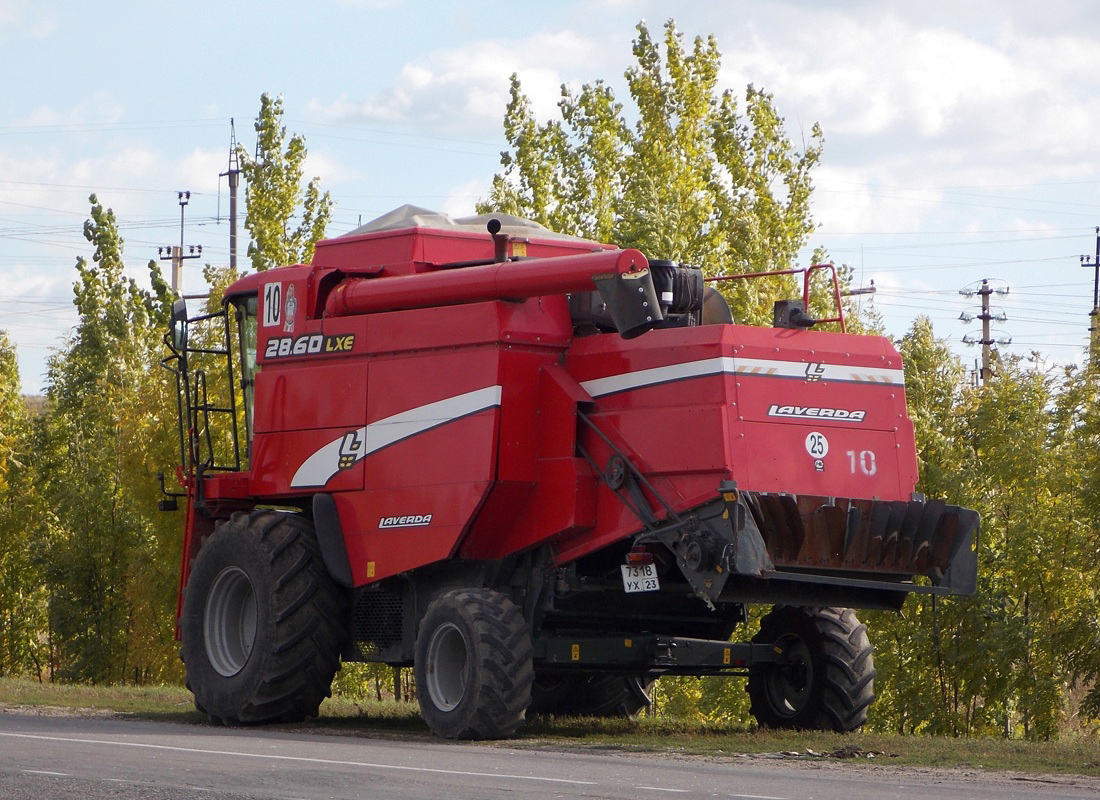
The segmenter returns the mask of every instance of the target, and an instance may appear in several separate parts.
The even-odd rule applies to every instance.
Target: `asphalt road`
[[[1100,782],[1084,779],[1046,779],[832,764],[793,764],[777,759],[745,757],[726,760],[686,757],[577,753],[511,747],[499,744],[454,744],[432,739],[384,740],[354,736],[251,729],[230,729],[114,718],[58,717],[0,713],[0,798],[7,800],[167,800],[322,799],[451,800],[510,798],[600,798],[630,800],[667,800],[672,797],[759,800],[964,800],[1053,800],[1100,797]]]

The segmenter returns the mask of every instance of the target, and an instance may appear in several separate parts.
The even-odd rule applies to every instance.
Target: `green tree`
[[[906,396],[910,417],[913,421],[920,479],[918,488],[929,496],[949,496],[956,487],[970,460],[970,452],[963,437],[958,409],[968,388],[966,369],[961,360],[952,353],[948,344],[936,338],[929,318],[922,316],[915,320],[899,347],[905,367]]]
[[[0,330],[0,675],[15,675],[31,672],[41,675],[45,661],[42,632],[46,629],[46,605],[40,563],[35,556],[34,539],[36,531],[49,525],[48,514],[37,491],[34,473],[31,421],[23,398],[15,349],[6,332]]]
[[[947,666],[953,657],[954,632],[966,610],[966,600],[939,601],[913,594],[900,615],[874,614],[867,616],[874,633],[876,667],[880,676],[875,684],[878,696],[871,724],[909,734],[924,729],[958,734],[951,698],[957,693]],[[917,488],[931,497],[950,497],[954,503],[965,504],[959,496],[972,456],[961,427],[960,408],[967,390],[965,368],[946,343],[936,338],[929,318],[917,318],[898,347],[904,360],[908,411],[913,422],[920,480]]]
[[[307,153],[304,137],[295,134],[288,139],[283,120],[283,99],[264,93],[261,97],[261,109],[255,123],[257,143],[255,156],[250,155],[241,145],[237,151],[245,180],[246,227],[252,238],[247,251],[255,271],[261,271],[274,267],[309,262],[315,242],[322,238],[332,212],[332,201],[329,193],[320,191],[319,178],[315,177],[303,188],[304,161]]]
[[[1064,638],[1068,610],[1076,605],[1081,578],[1081,554],[1074,540],[1074,480],[1067,481],[1064,432],[1050,422],[1060,387],[1059,379],[1036,359],[1003,359],[994,378],[986,381],[963,412],[963,422],[975,459],[972,500],[985,519],[981,554],[985,555],[979,595],[975,599],[981,609],[970,632],[984,653],[971,667],[980,677],[972,707],[997,721],[1007,734],[1041,739],[1055,736],[1063,716],[1066,681]]]
[[[54,675],[60,679],[98,682],[158,678],[178,672],[171,635],[171,600],[179,544],[156,515],[154,461],[172,440],[172,429],[163,423],[163,409],[170,407],[166,372],[159,367],[161,333],[166,329],[170,294],[155,262],[150,262],[152,290],[143,290],[125,272],[122,241],[114,214],[91,195],[91,217],[84,225],[84,236],[93,247],[92,261],[78,257],[74,300],[80,319],[68,343],[48,361],[48,410],[41,429],[40,475],[57,523],[43,543]]]
[[[1070,486],[1069,493],[1073,506],[1073,512],[1059,538],[1059,565],[1071,560],[1073,567],[1073,597],[1061,611],[1060,648],[1064,655],[1069,681],[1084,691],[1079,711],[1083,719],[1100,719],[1100,616],[1100,473],[1100,370],[1094,346],[1089,359],[1082,368],[1067,367],[1063,388],[1054,409],[1053,421],[1065,444],[1059,455],[1065,467],[1064,482]]]
[[[256,153],[253,157],[240,145],[237,152],[246,183],[246,225],[251,235],[248,252],[253,270],[260,271],[310,261],[317,241],[323,238],[334,206],[329,193],[320,191],[320,179],[316,176],[303,187],[304,163],[307,153],[305,138],[297,134],[288,137],[283,121],[283,99],[264,92],[254,127],[257,133]],[[203,275],[210,289],[205,311],[214,314],[220,310],[225,289],[241,277],[241,273],[231,267],[207,264]],[[240,387],[233,387],[214,378],[208,386],[216,404],[228,405],[231,393],[236,393],[236,406],[239,411],[238,430],[244,430],[244,407]],[[192,343],[198,348],[218,349],[224,346],[221,330],[214,323],[192,326]],[[218,453],[230,453],[236,445],[232,431],[220,414],[211,419],[211,438]],[[197,353],[192,356],[192,368],[206,370],[210,376],[224,375],[224,362],[209,353]]]
[[[630,126],[625,109],[602,80],[584,85],[578,94],[562,86],[561,119],[539,124],[515,74],[503,124],[510,149],[501,154],[502,172],[495,176],[489,198],[478,206],[483,214],[494,210],[529,217],[558,231],[641,249],[649,256],[700,264],[712,275],[790,268],[813,228],[809,204],[812,187],[811,174],[821,155],[822,133],[814,124],[807,144],[801,152],[789,140],[770,94],[749,86],[741,103],[731,92],[718,93],[719,50],[714,37],[697,37],[689,49],[673,21],[666,23],[662,42],[655,41],[643,21],[632,48],[636,63],[625,73],[637,122]],[[793,279],[733,281],[725,287],[738,318],[750,322],[770,321],[772,300],[796,293]]]
[[[916,430],[923,492],[975,508],[982,514],[978,591],[973,597],[940,599],[911,595],[901,616],[880,615],[875,621],[880,694],[874,724],[902,731],[1050,738],[1056,736],[1067,715],[1067,690],[1074,675],[1087,682],[1096,679],[1097,539],[1082,510],[1083,473],[1097,464],[1087,456],[1088,409],[1095,390],[1085,382],[1050,371],[1038,359],[1006,358],[982,387],[965,386],[965,370],[923,318],[917,321],[901,345],[906,361],[907,395]]]

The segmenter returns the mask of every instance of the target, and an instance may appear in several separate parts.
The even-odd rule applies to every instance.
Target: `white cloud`
[[[481,199],[487,197],[491,184],[492,176],[472,179],[452,187],[443,201],[440,210],[454,217],[468,216],[475,213],[475,204]]]
[[[813,121],[821,121],[826,137],[824,157],[815,174],[814,215],[819,225],[809,244],[826,244],[835,260],[876,268],[876,285],[888,280],[881,268],[902,270],[896,281],[915,286],[924,264],[936,279],[954,288],[982,274],[1011,276],[1014,266],[1068,245],[1057,240],[1031,255],[990,253],[965,247],[928,248],[933,238],[922,234],[906,248],[875,249],[884,236],[941,231],[1035,230],[1047,225],[1093,224],[1098,204],[1079,182],[1100,176],[1091,130],[1100,116],[1100,74],[1096,70],[1089,12],[1044,28],[1008,10],[966,20],[908,6],[903,17],[896,7],[875,4],[842,13],[820,7],[797,6],[798,26],[756,13],[751,24],[717,30],[724,54],[721,84],[739,93],[750,82],[771,92],[793,140]],[[900,317],[914,310],[903,305],[892,312]],[[890,295],[880,296],[885,310]]]
[[[220,186],[224,188],[226,179],[219,176],[226,171],[228,164],[228,152],[224,149],[195,148],[174,165],[172,170],[179,186],[189,186],[189,190],[216,193]],[[163,157],[157,155],[157,161]]]
[[[1091,83],[1087,96],[1094,96],[1097,78],[1089,52],[1095,46],[1082,34],[1041,39],[1008,25],[996,36],[985,35],[981,26],[970,30],[945,27],[914,16],[833,14],[811,12],[798,28],[781,32],[773,27],[732,34],[738,39],[727,46],[722,75],[723,83],[737,90],[750,81],[774,93],[779,110],[796,109],[798,118],[821,121],[828,139],[852,143],[851,159],[903,162],[919,147],[923,169],[950,171],[976,168],[1013,155],[1030,157],[1017,163],[1021,181],[1048,165],[1035,163],[1040,153],[1048,158],[1078,157],[1093,148],[1082,132],[1100,109],[1081,100],[1080,83]],[[827,144],[825,160],[836,157]],[[872,152],[861,145],[877,141]]]
[[[314,102],[310,104],[310,116],[338,123],[368,123],[405,124],[442,133],[460,133],[466,137],[495,135],[499,129],[508,98],[508,74],[517,73],[539,119],[556,116],[561,84],[568,81],[565,67],[584,76],[583,81],[602,77],[596,66],[603,51],[592,39],[573,31],[537,32],[521,40],[494,39],[471,42],[464,47],[433,51],[419,61],[404,64],[391,87],[361,99],[342,98],[329,103]]]
[[[0,0],[0,41],[4,40],[8,34],[12,33],[37,39],[45,38],[59,27],[60,16],[54,4],[32,0]]]
[[[107,125],[119,123],[124,119],[125,109],[121,104],[102,93],[97,93],[75,106],[63,110],[49,106],[39,106],[19,120],[13,121],[13,127],[67,128],[77,132],[90,132]]]
[[[161,155],[145,143],[136,142],[125,147],[114,150],[95,158],[82,159],[69,166],[70,174],[74,182],[95,186],[98,183],[108,186],[136,185],[138,178],[146,178],[160,170],[163,163]]]
[[[880,231],[904,232],[921,228],[922,218],[915,212],[912,194],[897,192],[890,181],[875,180],[873,174],[863,169],[825,164],[817,171],[813,206],[817,229],[815,236],[845,234],[856,234]],[[928,196],[927,200],[930,205],[934,198]]]
[[[336,0],[336,4],[339,6],[356,9],[362,9],[375,11],[396,9],[403,5],[402,0]]]
[[[5,288],[0,299],[0,314],[3,320],[3,329],[18,346],[20,372],[25,392],[36,393],[40,391],[46,368],[46,358],[76,324],[77,317],[73,303],[72,279],[76,275],[70,271],[63,275],[45,272],[39,268],[42,260],[33,258],[27,263],[17,263],[13,266],[0,269],[0,284]]]

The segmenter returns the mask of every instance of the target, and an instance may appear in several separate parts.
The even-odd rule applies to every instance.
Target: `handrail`
[[[705,282],[715,282],[740,279],[803,274],[803,284],[802,301],[804,306],[808,311],[812,273],[818,270],[830,270],[833,290],[833,299],[837,312],[836,316],[818,319],[815,323],[832,322],[839,322],[841,333],[846,332],[846,326],[838,279],[835,265],[831,263],[818,263],[805,268],[798,268],[750,273],[743,273],[717,276],[705,278]]]
[[[175,374],[177,386],[177,414],[179,421],[179,439],[183,476],[189,482],[207,471],[240,471],[241,457],[237,421],[230,325],[227,311],[224,307],[221,311],[197,315],[186,319],[187,326],[205,322],[221,323],[220,337],[225,345],[193,346],[187,342],[178,350],[169,334],[163,338],[171,354],[161,361],[162,366]],[[227,403],[213,402],[210,395],[207,370],[191,364],[191,356],[210,355],[221,361],[226,381]],[[228,420],[230,445],[228,453],[223,452],[224,458],[218,458],[218,449],[215,445],[213,415],[220,415]]]

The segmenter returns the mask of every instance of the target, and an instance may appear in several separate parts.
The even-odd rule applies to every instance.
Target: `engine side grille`
[[[387,648],[399,643],[402,638],[403,608],[403,597],[399,587],[387,587],[376,584],[360,590],[356,594],[352,617],[352,639],[358,646],[363,656],[368,659],[379,654]]]

